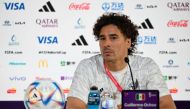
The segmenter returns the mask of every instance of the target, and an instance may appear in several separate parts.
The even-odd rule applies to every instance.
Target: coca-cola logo
[[[187,27],[188,25],[188,20],[184,20],[176,21],[170,20],[167,24],[168,27]]]
[[[189,2],[169,2],[168,1],[167,6],[175,11],[189,11]]]
[[[83,3],[79,4],[75,3],[71,3],[69,6],[69,10],[89,10],[90,8],[90,3]]]

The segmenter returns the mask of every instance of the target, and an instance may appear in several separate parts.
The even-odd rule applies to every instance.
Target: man
[[[96,86],[100,89],[104,89],[102,91],[111,93],[115,96],[115,100],[117,104],[118,109],[122,108],[121,107],[121,90],[125,89],[125,90],[134,88],[134,82],[137,85],[136,89],[155,89],[159,90],[160,94],[160,109],[174,109],[176,108],[171,96],[168,91],[168,89],[162,77],[161,72],[157,65],[152,59],[138,56],[132,55],[134,53],[138,35],[137,26],[132,23],[128,16],[122,14],[112,13],[108,13],[103,15],[99,18],[94,26],[93,31],[95,36],[99,43],[101,54],[82,60],[79,64],[75,72],[70,92],[68,95],[67,104],[67,109],[86,109],[87,105],[88,98],[88,94],[91,86]],[[127,56],[132,69],[134,81],[131,78],[130,72],[128,64],[124,60]],[[115,84],[111,78],[110,75],[114,78],[119,85]]]

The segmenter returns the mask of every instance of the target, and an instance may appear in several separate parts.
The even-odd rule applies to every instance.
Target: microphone
[[[100,92],[96,86],[92,86],[90,89],[90,91],[88,95],[88,109],[99,109],[100,103]]]
[[[126,63],[127,63],[129,67],[132,80],[133,88],[132,86],[133,90],[136,90],[136,88],[133,77],[132,71],[130,66],[128,57],[125,57],[124,59]]]

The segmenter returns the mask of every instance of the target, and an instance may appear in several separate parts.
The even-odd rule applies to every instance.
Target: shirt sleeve
[[[159,68],[159,66],[150,58],[148,58],[148,60],[146,64],[148,68],[147,67],[148,71],[148,77],[147,88],[150,89],[154,89],[159,90],[160,96],[160,97],[165,95],[169,95],[170,94],[166,83],[163,78],[161,71]]]
[[[90,88],[89,83],[88,72],[90,68],[89,67],[87,63],[87,62],[84,61],[86,60],[82,60],[77,67],[76,71],[75,71],[72,83],[70,89],[70,93],[69,91],[68,97],[74,97],[78,98],[87,104],[88,97],[88,93]]]

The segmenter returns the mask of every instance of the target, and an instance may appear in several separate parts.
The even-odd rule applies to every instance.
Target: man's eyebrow
[[[110,36],[118,36],[118,34],[112,33],[110,34],[108,35]]]

